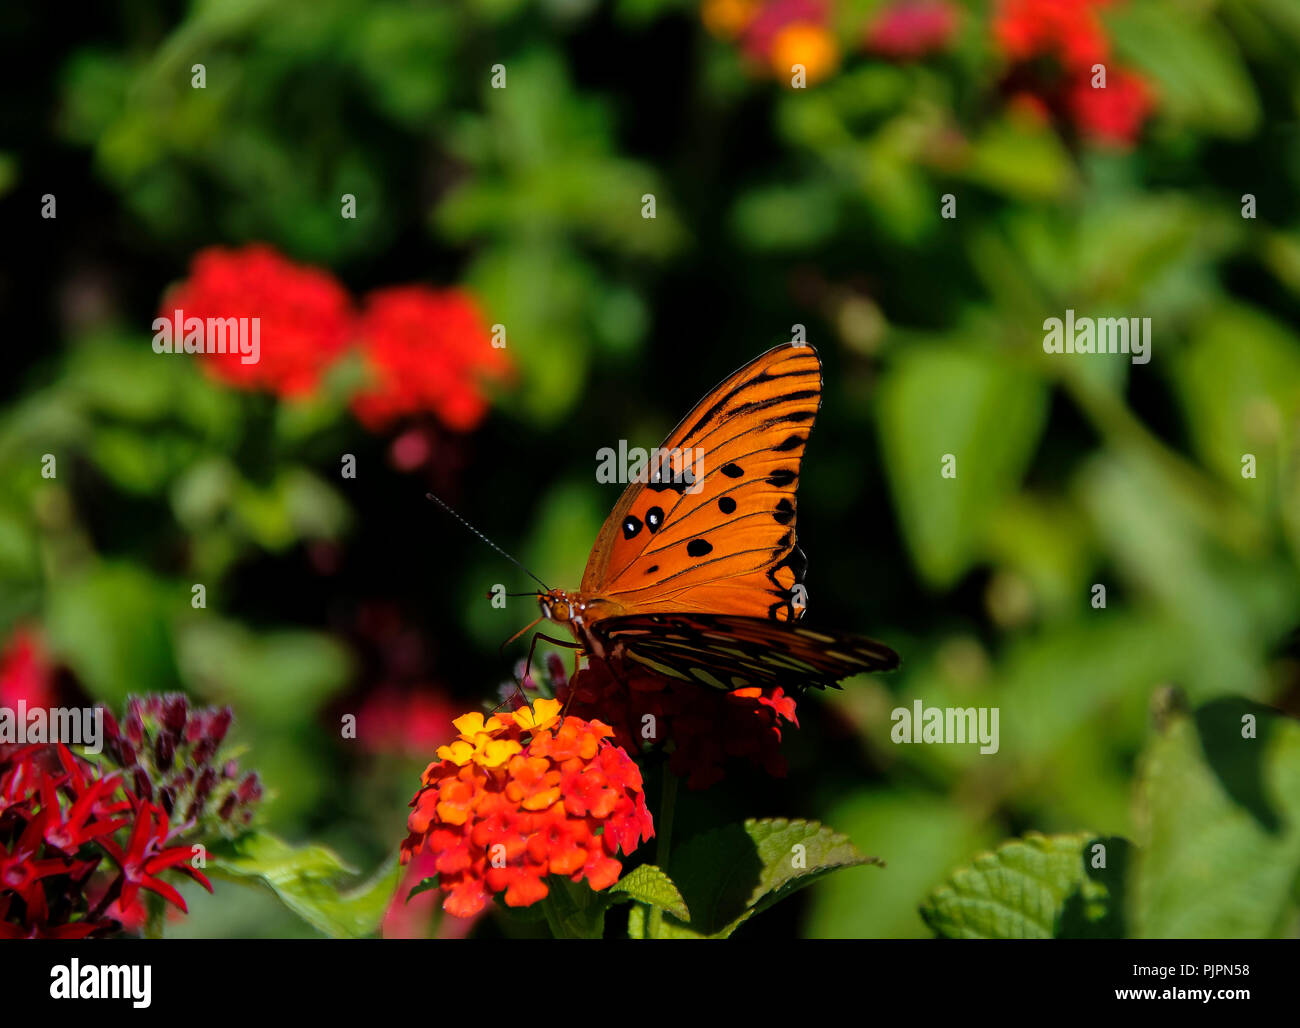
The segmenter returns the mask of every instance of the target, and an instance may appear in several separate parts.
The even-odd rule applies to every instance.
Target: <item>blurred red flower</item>
[[[14,630],[0,657],[0,707],[15,709],[21,700],[30,709],[41,707],[48,708],[54,704],[53,668],[48,659],[40,635],[33,629],[20,626]],[[0,760],[19,748],[17,744],[0,742]]]
[[[1016,62],[1044,56],[1055,56],[1069,70],[1089,69],[1094,63],[1106,61],[1110,50],[1109,41],[1097,12],[1098,8],[1106,5],[1106,0],[999,0],[993,21],[993,37],[1004,56]]]
[[[414,757],[426,755],[437,747],[451,741],[456,733],[450,724],[456,712],[447,699],[427,689],[404,691],[388,685],[378,689],[366,698],[357,716],[357,738],[365,750],[372,753],[394,753]]]
[[[292,262],[265,244],[252,244],[240,249],[210,248],[200,251],[192,261],[190,276],[168,293],[159,316],[170,320],[177,309],[187,318],[260,318],[260,353],[256,363],[244,363],[240,353],[204,354],[204,366],[216,378],[242,389],[268,389],[283,397],[300,397],[314,389],[326,368],[338,358],[349,342],[352,325],[351,301],[346,292],[328,271]]]
[[[1112,0],[1000,0],[993,22],[993,36],[1003,54],[1018,66],[1011,77],[1015,82],[1015,104],[1021,108],[1035,94],[1043,108],[1069,120],[1084,139],[1117,147],[1133,145],[1154,105],[1154,91],[1142,76],[1111,61],[1111,43],[1098,12]],[[1060,67],[1056,74],[1031,64],[1046,57]],[[1104,69],[1105,85],[1093,85],[1098,64]]]
[[[487,411],[487,401],[480,388],[485,381],[503,379],[509,367],[502,353],[493,346],[489,328],[473,296],[458,288],[441,290],[415,285],[379,289],[368,296],[357,328],[373,382],[354,397],[352,407],[360,421],[370,430],[379,431],[404,416],[431,411],[449,428],[463,431],[475,428]]]
[[[639,769],[625,751],[608,741],[613,732],[607,725],[559,715],[559,701],[541,699],[533,705],[486,719],[479,713],[466,714],[454,721],[460,738],[438,750],[439,760],[427,766],[408,821],[409,835],[400,848],[403,864],[432,851],[446,912],[470,917],[483,909],[491,894],[501,894],[508,906],[530,906],[549,895],[547,875],[562,875],[599,891],[613,884],[622,872],[617,852],[629,853],[654,835]]]
[[[1145,120],[1153,106],[1152,90],[1141,76],[1116,68],[1109,73],[1105,88],[1093,88],[1089,75],[1081,76],[1072,83],[1066,94],[1066,103],[1075,123],[1084,135],[1098,142],[1121,146],[1130,145],[1136,141]]]
[[[49,707],[53,701],[53,669],[48,660],[40,636],[35,630],[25,627],[18,627],[13,632],[0,657],[0,706],[13,707],[22,699],[28,708]]]
[[[808,82],[820,80],[833,71],[839,60],[838,45],[830,30],[830,4],[825,0],[706,0],[701,12],[702,21],[711,32],[725,38],[739,38],[742,52],[749,61],[766,68],[779,79],[789,76],[795,63],[804,66]]]
[[[947,0],[901,0],[878,11],[869,23],[866,33],[866,46],[869,51],[882,56],[898,59],[913,59],[945,49],[951,41],[959,22],[960,10]]]

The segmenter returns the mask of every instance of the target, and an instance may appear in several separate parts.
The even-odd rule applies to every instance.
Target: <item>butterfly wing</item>
[[[791,621],[803,614],[794,586],[801,584],[806,564],[796,542],[796,493],[804,447],[821,401],[820,361],[811,345],[782,344],[760,356],[721,382],[680,422],[652,458],[647,481],[630,483],[601,529],[583,577],[582,594],[609,598],[627,613],[672,612],[724,613]]]
[[[609,649],[655,673],[728,691],[747,687],[780,686],[789,691],[808,686],[839,688],[838,680],[863,672],[894,669],[900,661],[896,653],[883,644],[850,633],[816,630],[763,618],[716,614],[663,613],[620,616],[600,619],[592,627]]]

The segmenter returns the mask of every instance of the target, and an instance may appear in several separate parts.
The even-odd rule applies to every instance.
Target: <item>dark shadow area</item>
[[[1283,829],[1283,817],[1265,782],[1264,758],[1267,753],[1275,710],[1240,698],[1225,698],[1207,703],[1196,711],[1195,720],[1206,762],[1234,802],[1248,810],[1262,828],[1271,834],[1279,834]],[[1254,717],[1254,738],[1243,737],[1244,719],[1248,714]]]

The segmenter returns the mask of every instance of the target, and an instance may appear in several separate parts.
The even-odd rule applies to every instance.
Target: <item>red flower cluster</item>
[[[507,368],[500,351],[492,346],[489,330],[473,298],[462,290],[435,291],[415,285],[378,290],[370,294],[357,328],[374,382],[353,399],[353,410],[364,425],[373,430],[384,428],[401,417],[423,411],[433,411],[446,426],[456,430],[471,430],[485,415],[487,403],[477,387],[481,379],[501,379]]]
[[[993,22],[993,36],[1003,55],[1018,67],[1010,80],[1026,82],[1025,90],[1045,107],[1070,120],[1084,137],[1114,146],[1131,146],[1153,106],[1153,93],[1146,81],[1134,72],[1116,64],[1111,58],[1111,43],[1098,12],[1112,0],[1000,0]],[[1059,68],[1059,78],[1048,78],[1030,65],[1047,59]],[[1093,86],[1094,64],[1105,66],[1105,86]]]
[[[881,56],[901,60],[915,59],[946,49],[951,41],[959,22],[960,10],[946,0],[900,0],[878,11],[867,27],[865,41],[867,50]]]
[[[188,826],[199,826],[205,834],[235,835],[252,824],[254,809],[264,792],[256,771],[241,774],[236,760],[219,760],[218,751],[234,718],[230,708],[191,708],[185,695],[176,694],[129,697],[121,728],[111,714],[105,711],[105,751],[128,779],[135,793],[146,800],[157,801],[168,816],[178,816]]]
[[[461,737],[437,751],[440,759],[426,768],[408,820],[409,835],[400,848],[403,864],[426,851],[433,852],[446,912],[465,917],[481,911],[492,893],[502,893],[507,906],[530,906],[549,895],[546,875],[564,875],[600,891],[615,882],[622,871],[617,852],[629,853],[654,834],[639,770],[628,754],[608,741],[613,732],[607,725],[571,717],[559,718],[559,702],[539,699],[533,706],[486,719],[479,713],[466,714],[454,722]]]
[[[776,777],[784,776],[787,767],[780,748],[783,720],[797,726],[795,699],[776,686],[770,689],[750,688],[724,692],[651,674],[633,674],[625,683],[615,678],[603,662],[595,661],[565,682],[562,663],[550,664],[551,686],[578,716],[596,717],[613,726],[615,743],[634,753],[646,744],[661,745],[671,741],[674,747],[669,758],[669,769],[697,791],[722,780],[728,759],[746,759]]]
[[[211,891],[207,878],[190,863],[192,853],[190,845],[167,845],[177,833],[164,810],[130,790],[119,773],[105,775],[60,744],[25,746],[0,761],[0,938],[81,938],[118,931],[124,924],[138,925],[145,919],[139,891],[150,890],[184,911],[184,899],[160,874],[171,868],[186,874]],[[100,869],[106,855],[117,871]],[[127,835],[124,844],[114,838],[120,833]]]
[[[213,376],[239,389],[266,389],[283,398],[299,398],[314,391],[323,376],[356,342],[371,373],[371,382],[353,399],[353,409],[366,428],[383,429],[398,418],[428,411],[453,430],[469,430],[483,418],[487,405],[480,389],[483,380],[503,378],[507,367],[472,296],[463,290],[406,286],[378,290],[368,297],[359,317],[347,292],[328,271],[292,262],[264,244],[254,244],[239,249],[211,248],[201,251],[192,262],[190,276],[168,293],[159,316],[173,322],[179,310],[185,318],[259,318],[258,359],[247,364],[242,353],[204,353],[203,364]]]
[[[259,359],[254,363],[245,363],[240,353],[205,354],[204,365],[216,378],[243,389],[267,388],[283,397],[300,397],[314,389],[325,370],[339,357],[350,339],[351,313],[349,296],[328,272],[294,263],[267,246],[256,244],[239,249],[211,248],[202,251],[193,259],[190,277],[169,293],[159,317],[171,319],[175,310],[183,311],[185,318],[260,318]]]

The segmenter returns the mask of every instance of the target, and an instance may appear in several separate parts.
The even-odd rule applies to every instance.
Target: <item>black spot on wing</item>
[[[697,538],[689,541],[687,545],[687,551],[690,556],[695,557],[702,557],[707,555],[713,551],[713,545],[703,538]]]

